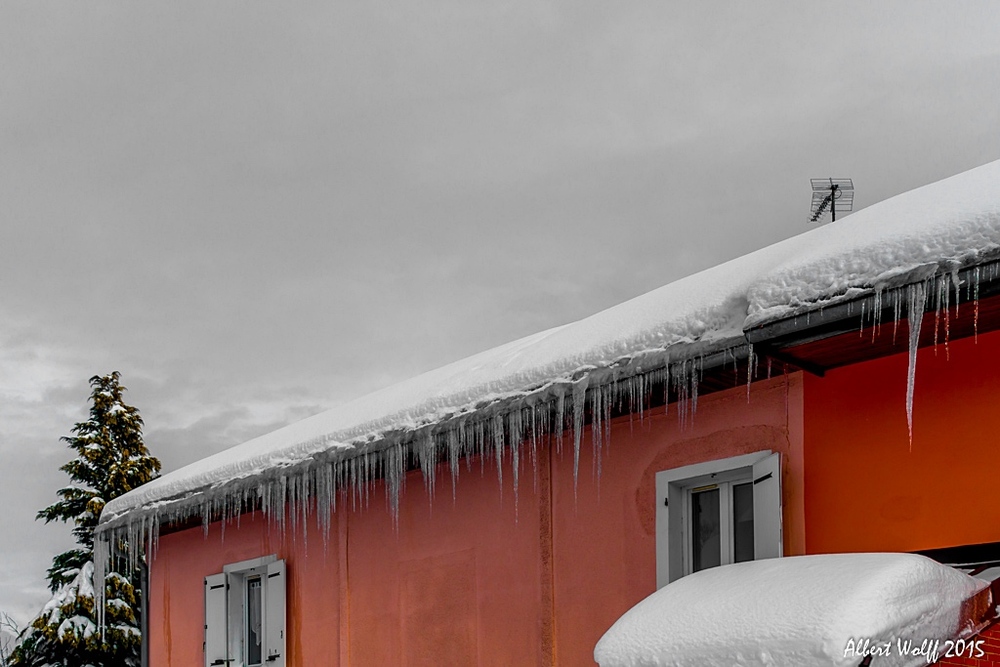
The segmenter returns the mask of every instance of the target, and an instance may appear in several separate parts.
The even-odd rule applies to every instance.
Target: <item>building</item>
[[[584,320],[527,337],[364,397],[168,474],[106,505],[98,535],[101,549],[118,537],[150,545],[147,624],[150,666],[207,664],[333,665],[592,664],[593,645],[621,614],[664,583],[713,564],[784,555],[863,551],[928,552],[940,560],[974,566],[1000,561],[1000,504],[989,502],[996,470],[1000,384],[1000,161],[884,201],[843,219],[660,288]]]

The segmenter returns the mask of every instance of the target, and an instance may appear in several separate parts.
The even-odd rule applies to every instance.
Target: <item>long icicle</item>
[[[908,307],[907,316],[909,332],[909,349],[907,378],[906,409],[910,451],[912,452],[913,436],[913,403],[916,365],[922,321],[927,301],[927,285],[923,281],[909,285],[907,305]]]
[[[573,385],[573,463],[574,485],[574,498],[576,497],[579,467],[580,452],[585,420],[585,414],[586,396],[588,384],[588,377],[585,376]]]

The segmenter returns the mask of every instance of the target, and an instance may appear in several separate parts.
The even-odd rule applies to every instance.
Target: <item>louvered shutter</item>
[[[266,569],[265,600],[265,647],[267,664],[272,667],[284,667],[286,663],[286,576],[285,563],[282,559],[267,564]]]
[[[227,575],[223,573],[207,576],[204,581],[205,623],[204,646],[205,667],[225,665],[229,664],[228,656]]]

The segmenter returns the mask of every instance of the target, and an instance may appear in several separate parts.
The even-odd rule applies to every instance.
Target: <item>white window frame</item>
[[[758,452],[661,471],[656,474],[656,541],[657,589],[692,572],[693,548],[690,523],[692,490],[711,484],[720,484],[722,488],[731,489],[731,484],[749,481],[753,484],[754,506],[754,535],[755,559],[779,557],[783,554],[782,536],[780,454],[765,450]],[[719,495],[723,514],[722,563],[732,562],[731,522],[724,521],[729,512],[730,497],[724,492]]]
[[[285,619],[286,589],[285,562],[274,555],[270,555],[226,565],[223,572],[205,577],[205,631],[204,654],[206,667],[246,667],[245,654],[245,629],[247,625],[246,589],[248,580],[259,577],[261,582],[262,661],[259,665],[270,667],[284,667],[286,663],[285,654]]]

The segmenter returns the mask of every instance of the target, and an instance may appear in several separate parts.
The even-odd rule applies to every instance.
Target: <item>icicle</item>
[[[474,442],[474,450],[479,459],[481,468],[480,471],[481,474],[485,472],[485,436],[484,432],[485,426],[483,420],[476,420],[473,434]]]
[[[512,434],[511,443],[512,477],[515,514],[515,522],[517,522],[518,516],[518,508],[519,492],[518,488],[519,478],[519,452],[521,439],[520,432],[520,408],[511,413],[512,426],[511,429]]]
[[[669,397],[669,390],[671,378],[670,365],[670,359],[668,354],[665,360],[665,364],[663,370],[664,403],[664,413],[665,415],[669,414],[669,406],[670,402]]]
[[[436,439],[432,433],[429,427],[421,433],[415,446],[418,462],[422,475],[426,492],[430,500],[433,500],[435,489],[435,478],[436,466],[438,458]]]
[[[565,393],[562,385],[558,385],[554,388],[556,392],[556,412],[554,417],[556,453],[561,455],[561,448],[563,437],[565,410]]]
[[[303,470],[298,477],[298,497],[296,507],[291,508],[294,513],[297,508],[300,513],[300,519],[302,528],[303,546],[306,552],[308,552],[308,523],[310,498],[314,495],[310,488],[310,476],[308,470]]]
[[[604,438],[605,448],[609,449],[611,434],[611,424],[613,408],[614,392],[614,386],[611,384],[605,386],[604,411],[604,425],[605,433]]]
[[[285,505],[282,511],[288,513],[288,520],[289,529],[294,539],[297,534],[298,523],[297,519],[298,493],[297,477],[291,477],[290,483],[287,487],[287,496],[285,499]]]
[[[907,316],[909,331],[909,352],[906,399],[906,409],[910,448],[912,452],[913,421],[913,406],[915,375],[918,348],[923,315],[926,309],[927,295],[927,285],[923,282],[908,285],[908,305]]]
[[[628,400],[626,407],[631,420],[631,415],[633,415],[635,411],[635,377],[628,377],[625,382],[626,389],[626,393]]]
[[[97,625],[99,635],[103,636],[105,624],[105,587],[104,583],[106,567],[110,558],[109,539],[113,538],[114,531],[100,531],[95,534],[93,557],[94,561],[93,586]],[[112,536],[108,536],[106,532],[112,532]]]
[[[358,457],[350,459],[345,474],[349,480],[351,504],[352,511],[356,511],[362,502],[364,492],[363,485],[364,487],[363,471],[368,464],[369,452],[365,452]]]
[[[355,459],[352,466],[351,473],[353,477],[353,494],[352,508],[366,507],[368,504],[368,495],[369,491],[368,484],[370,466],[372,466],[372,457],[370,452],[365,452],[363,456],[359,459]]]
[[[504,440],[504,430],[503,426],[502,415],[498,413],[491,420],[492,433],[491,435],[495,456],[501,500],[502,502],[503,484],[503,457],[505,445]]]
[[[972,283],[972,296],[974,307],[974,317],[973,321],[974,325],[974,342],[978,344],[979,301],[980,279],[980,267],[976,266],[973,270]]]
[[[336,485],[334,475],[335,464],[330,461],[326,461],[323,466],[321,482],[321,490],[320,497],[318,501],[318,518],[322,529],[323,535],[324,547],[328,544],[331,528],[333,514],[336,510]]]
[[[931,278],[931,284],[934,294],[934,320],[933,343],[933,348],[935,356],[937,355],[937,348],[939,340],[939,330],[941,325],[942,307],[942,293],[943,281],[938,277]]]
[[[603,433],[603,407],[602,403],[603,393],[603,386],[596,386],[592,392],[591,414],[592,452],[592,479],[596,479],[597,475],[598,463],[600,459]]]
[[[896,289],[892,291],[894,310],[893,323],[893,328],[892,343],[895,345],[899,323],[902,316],[902,289]]]
[[[573,448],[574,498],[576,496],[581,442],[584,426],[585,409],[587,388],[588,384],[588,376],[585,376],[573,385]]]
[[[358,474],[357,473],[359,460],[365,455],[361,453],[359,456],[348,460],[344,462],[343,468],[338,471],[343,477],[343,482],[348,490],[347,498],[350,502],[350,507],[351,511],[356,510],[357,500]]]
[[[516,412],[512,414],[514,435],[513,439],[519,446],[526,441],[529,434],[530,427],[527,420],[528,419],[529,411],[526,403],[519,401],[517,407]]]
[[[274,511],[277,513],[279,534],[284,537],[286,530],[286,509],[288,493],[287,478],[283,473],[278,479],[276,495],[274,506]]]
[[[697,412],[698,399],[700,386],[701,377],[703,369],[703,357],[699,356],[692,360],[692,371],[690,376],[691,388],[690,386],[691,415],[692,424]]]
[[[684,418],[686,380],[684,374],[684,361],[680,362],[674,362],[671,367],[671,380],[675,397],[677,406],[676,410],[678,423],[683,426]]]
[[[873,297],[873,314],[872,337],[872,342],[874,343],[878,334],[880,333],[881,324],[882,302],[882,296],[883,292],[881,287],[876,287]]]
[[[464,423],[460,423],[457,428],[450,429],[447,434],[447,443],[449,468],[452,486],[452,495],[453,503],[457,502],[457,482],[460,468],[461,444],[460,435],[464,430]]]
[[[941,306],[943,310],[944,338],[944,343],[946,360],[950,360],[950,350],[949,346],[950,338],[950,319],[951,315],[950,308],[951,285],[949,277],[942,276],[940,279],[941,285]]]
[[[461,427],[458,431],[458,454],[459,458],[464,457],[467,471],[471,471],[472,467],[471,444],[471,426],[469,418],[463,418]],[[456,471],[456,481],[458,473]]]
[[[403,448],[399,442],[395,442],[385,451],[383,460],[385,465],[384,476],[387,498],[394,527],[398,529],[398,521],[400,497],[404,474],[404,465],[403,461],[404,455]]]
[[[619,409],[624,411],[628,416],[630,436],[633,432],[633,420],[635,412],[635,402],[634,398],[635,392],[634,381],[634,377],[629,377],[620,382],[623,386],[619,392]]]
[[[219,516],[220,539],[220,541],[224,546],[225,542],[226,527],[227,519],[224,508]],[[224,503],[224,497],[222,502]]]
[[[746,393],[747,403],[750,403],[751,391],[751,386],[753,378],[753,373],[755,358],[754,350],[752,342],[748,342],[747,380],[746,385]]]
[[[611,393],[610,386],[606,384],[595,388],[592,409],[593,413],[592,424],[592,446],[594,459],[592,465],[592,478],[598,482],[598,489],[602,471],[603,452],[610,437],[610,416],[609,403],[611,399]]]
[[[678,420],[682,429],[685,427],[688,415],[689,403],[689,388],[690,384],[689,379],[688,364],[688,360],[681,360],[673,365],[671,374],[677,399],[677,406]]]
[[[145,559],[147,563],[151,563],[155,559],[156,551],[156,544],[154,538],[154,533],[159,523],[159,516],[155,512],[149,523],[148,527],[143,536],[145,541],[144,548]]]
[[[539,429],[536,405],[533,402],[530,406],[531,423],[530,438],[530,457],[533,474],[533,490],[537,496],[539,490],[538,465],[538,445]]]
[[[201,511],[203,532],[203,536],[207,538],[209,533],[210,519],[212,511],[212,503],[207,499],[202,502]]]
[[[645,376],[640,373],[636,377],[636,392],[638,405],[637,405],[640,422],[641,425],[644,421],[644,413],[645,411],[644,406],[646,397],[645,395],[646,391],[645,386]],[[641,371],[641,367],[637,371]]]

